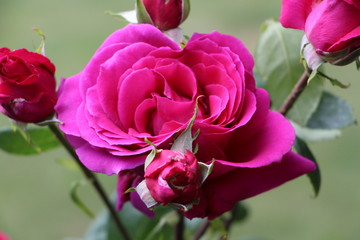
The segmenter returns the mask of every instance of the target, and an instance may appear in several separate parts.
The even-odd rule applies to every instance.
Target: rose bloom
[[[190,9],[190,5],[189,0],[142,0],[140,1],[143,5],[141,7],[137,6],[137,15],[141,17],[140,22],[152,24],[162,30],[167,30],[178,27],[188,16]],[[144,8],[145,12],[142,11],[142,7]]]
[[[360,4],[358,0],[282,0],[282,8],[280,21],[284,27],[303,30],[310,42],[319,53],[324,52],[337,52],[349,48],[349,52],[360,47]]]
[[[152,197],[159,203],[166,205],[170,203],[176,203],[185,205],[190,204],[198,199],[201,180],[200,168],[194,154],[188,150],[183,154],[179,152],[170,150],[163,150],[159,153],[157,153],[154,159],[145,170],[145,176],[146,184]]]
[[[295,136],[292,126],[281,114],[269,110],[269,96],[264,89],[256,89],[252,69],[254,64],[252,56],[240,41],[234,37],[214,32],[207,34],[194,33],[183,49],[164,35],[156,28],[150,25],[129,25],[115,32],[105,40],[84,69],[78,74],[63,81],[59,91],[59,99],[56,108],[59,119],[65,124],[59,125],[73,146],[84,165],[93,171],[109,174],[116,174],[127,169],[133,169],[144,164],[146,156],[153,147],[146,142],[145,137],[160,149],[170,149],[175,134],[185,129],[192,117],[198,98],[198,113],[192,129],[195,133],[200,128],[200,134],[195,142],[199,147],[196,156],[197,160],[209,164],[215,159],[214,170],[201,187],[199,203],[186,213],[187,218],[200,217],[208,217],[212,219],[231,209],[236,202],[263,192],[315,169],[315,165],[310,161],[296,154],[291,151]]]
[[[25,49],[21,49],[12,51],[7,48],[0,48],[0,111],[9,117],[15,120],[25,122],[38,122],[44,120],[54,112],[54,107],[57,99],[56,94],[56,82],[54,77],[55,67],[48,58],[38,53],[30,52]]]

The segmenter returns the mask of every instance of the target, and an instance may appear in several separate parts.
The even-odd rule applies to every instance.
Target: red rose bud
[[[55,71],[55,67],[48,58],[38,53],[30,52],[25,49],[21,49],[12,51],[7,48],[0,48],[0,111],[9,117],[17,121],[26,122],[39,122],[44,120],[54,112],[54,108],[57,99],[56,94],[56,81],[54,75]]]
[[[173,28],[177,28],[187,17],[189,13],[190,9],[190,4],[189,0],[137,0],[136,9],[137,17],[139,23],[146,23],[151,24],[162,30],[168,30]]]
[[[149,164],[145,170],[145,177],[146,185],[155,201],[163,205],[166,205],[170,203],[174,203],[183,205],[187,205],[192,203],[198,199],[201,182],[201,177],[200,168],[194,154],[186,149],[186,154],[171,150],[163,150],[159,153],[157,153],[153,161]]]

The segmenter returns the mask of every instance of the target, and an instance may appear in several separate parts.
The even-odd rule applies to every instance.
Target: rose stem
[[[175,238],[173,239],[178,240],[183,240],[184,238],[184,218],[183,214],[179,211],[177,211],[178,216],[179,218],[178,222],[175,226],[174,232]]]
[[[125,228],[123,224],[119,218],[115,210],[107,197],[106,193],[94,174],[90,171],[82,164],[72,146],[71,146],[57,126],[53,124],[49,124],[49,128],[54,134],[62,145],[65,147],[69,154],[73,157],[75,161],[79,166],[85,176],[88,180],[92,184],[102,200],[109,211],[120,233],[124,238],[125,240],[129,240],[131,239]]]
[[[200,226],[198,230],[194,235],[192,239],[193,240],[199,240],[203,235],[206,231],[210,225],[210,221],[206,220],[205,220],[201,226]]]
[[[306,69],[294,87],[291,92],[288,96],[279,110],[280,113],[285,116],[294,104],[303,91],[307,85],[308,80],[312,70],[308,69]]]

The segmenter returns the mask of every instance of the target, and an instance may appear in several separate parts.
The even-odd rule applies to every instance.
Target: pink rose
[[[56,109],[59,119],[65,124],[59,125],[75,148],[80,159],[90,170],[108,174],[117,174],[122,170],[133,169],[143,164],[148,153],[153,147],[146,142],[150,141],[160,149],[169,149],[175,134],[185,129],[193,115],[197,99],[199,111],[193,126],[194,131],[200,129],[200,134],[195,142],[200,147],[196,155],[197,160],[209,164],[215,159],[214,170],[202,185],[199,204],[185,214],[189,217],[208,217],[212,219],[231,209],[236,202],[263,192],[315,169],[315,164],[291,151],[295,136],[292,126],[281,114],[269,110],[269,97],[265,90],[256,88],[252,72],[253,58],[241,42],[234,37],[214,32],[207,34],[194,34],[183,49],[165,36],[156,28],[150,25],[130,25],[113,33],[100,47],[82,72],[62,82]]]
[[[12,51],[7,48],[0,48],[0,111],[9,117],[15,120],[25,122],[39,122],[45,119],[54,112],[54,107],[57,99],[56,96],[56,82],[54,77],[55,67],[48,58],[38,53],[30,52],[25,49],[21,49]]]
[[[11,240],[6,234],[0,231],[0,240]]]
[[[284,27],[298,29],[304,31],[308,39],[319,55],[323,55],[331,61],[338,60],[346,55],[354,54],[351,57],[352,60],[356,59],[360,54],[359,50],[360,46],[360,0],[282,0],[282,8],[280,21]],[[342,51],[340,55],[325,56],[329,53],[341,52]]]
[[[162,30],[166,30],[178,27],[188,16],[190,9],[190,5],[189,0],[137,0],[137,15],[139,22],[152,24]]]
[[[194,202],[198,199],[201,180],[200,168],[194,154],[188,150],[186,150],[186,155],[179,152],[170,150],[163,150],[159,153],[157,153],[154,159],[145,170],[145,175],[146,185],[148,188],[152,197],[159,203],[163,205],[166,205],[170,203],[176,203],[184,205],[190,204]]]

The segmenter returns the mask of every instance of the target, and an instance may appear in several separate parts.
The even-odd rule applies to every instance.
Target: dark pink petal
[[[352,34],[350,34],[351,38],[355,37],[357,36],[353,36],[359,33],[355,30],[360,26],[360,9],[356,8],[353,6],[343,1],[324,0],[311,12],[306,21],[305,32],[309,40],[313,46],[317,49],[327,52],[331,50],[334,51],[342,50],[338,48],[340,43],[338,41],[349,33],[356,31]],[[345,41],[350,39],[346,38]],[[333,46],[336,42],[336,46]]]
[[[59,125],[60,129],[69,135],[80,136],[80,133],[78,129],[77,123],[74,118],[75,115],[76,117],[77,107],[74,106],[79,106],[82,100],[79,89],[79,76],[81,73],[79,74],[67,79],[63,79],[60,85],[58,92],[58,100],[55,109],[58,119],[64,123]]]
[[[115,156],[110,154],[106,151],[98,148],[94,148],[94,147],[87,143],[76,149],[76,153],[77,153],[81,161],[89,170],[110,175],[114,174],[118,174],[121,170],[132,169],[137,167],[144,163],[146,156],[142,155],[135,155],[123,157]]]
[[[104,111],[112,121],[120,126],[121,122],[118,115],[118,109],[116,104],[119,100],[119,90],[118,88],[121,83],[121,77],[127,70],[131,68],[134,63],[145,56],[154,49],[154,47],[143,43],[135,43],[120,51],[118,51],[107,61],[101,65],[99,75],[97,75],[97,85],[99,100]]]
[[[142,42],[153,46],[158,48],[166,46],[172,49],[176,50],[180,50],[180,46],[176,43],[165,36],[160,30],[153,26],[148,24],[130,24],[123,28],[116,31],[107,38],[99,48],[96,53],[106,47],[113,44],[122,43],[126,43],[130,44]]]
[[[158,59],[155,71],[163,76],[164,79],[166,79],[165,84],[164,95],[169,98],[175,101],[186,101],[194,99],[197,93],[197,85],[196,78],[190,68],[186,66],[180,62],[176,60],[170,60],[166,61]]]
[[[144,69],[142,70],[138,70],[132,73],[125,78],[121,83],[118,94],[119,96],[117,107],[120,121],[124,130],[134,126],[134,118],[135,112],[137,108],[144,100],[152,98],[155,93],[162,94],[164,89],[164,81],[163,77],[155,72],[148,69]]]
[[[360,23],[359,26],[352,31],[347,34],[339,40],[327,50],[330,52],[335,52],[335,51],[343,49],[349,46],[354,46],[359,47],[360,45]],[[359,13],[360,15],[360,11],[359,9]]]
[[[201,40],[204,39],[208,39],[212,41],[221,47],[230,49],[232,53],[236,54],[239,58],[241,63],[245,66],[245,70],[248,72],[252,72],[253,67],[254,65],[254,61],[252,56],[250,53],[240,40],[230,35],[227,35],[219,33],[215,31],[211,32],[213,33],[208,34],[204,34],[194,33],[190,39],[188,43],[189,44],[195,41]]]
[[[153,131],[155,135],[163,134],[167,132],[164,131],[164,123],[175,121],[179,123],[183,123],[184,129],[190,120],[194,113],[195,109],[195,101],[190,101],[178,102],[162,97],[156,96],[157,105],[156,110],[153,116],[152,121]],[[172,129],[172,132],[175,133],[175,131],[180,129]]]
[[[288,152],[279,163],[274,163],[265,167],[255,168],[234,168],[234,170],[225,175],[220,178],[209,179],[203,186],[206,201],[200,200],[200,205],[194,205],[194,208],[184,214],[190,218],[208,216],[210,220],[215,218],[227,211],[231,210],[235,203],[269,190],[295,178],[312,171],[316,169],[315,164],[309,160],[292,152]],[[206,214],[202,216],[195,215],[204,211],[197,211],[197,208],[203,209],[206,204]]]
[[[315,7],[317,0],[282,0],[282,7],[281,12],[280,21],[283,26],[287,28],[292,28],[302,30],[306,29],[305,28],[306,19],[314,7]]]

